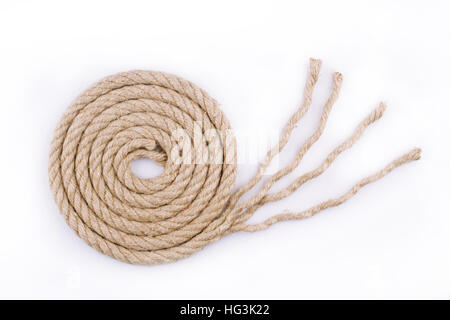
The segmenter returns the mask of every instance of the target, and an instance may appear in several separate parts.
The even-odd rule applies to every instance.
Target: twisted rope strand
[[[317,83],[320,70],[322,64],[320,60],[310,58],[310,72],[304,90],[304,100],[301,106],[289,119],[284,128],[278,143],[268,151],[264,159],[259,165],[257,172],[254,177],[237,191],[232,196],[229,203],[229,207],[234,207],[236,203],[244,194],[255,186],[262,178],[265,171],[275,156],[281,152],[287,143],[297,123],[307,112],[312,102],[312,96],[316,82]]]
[[[252,179],[232,194],[237,172],[236,143],[230,124],[214,99],[193,84],[176,76],[153,71],[131,71],[110,76],[96,83],[77,98],[68,109],[55,130],[49,161],[49,181],[56,203],[70,227],[91,246],[103,253],[124,262],[148,265],[175,261],[189,256],[231,232],[262,230],[279,221],[304,218],[348,200],[365,185],[379,179],[397,167],[420,157],[420,150],[416,149],[392,162],[379,172],[362,180],[342,196],[324,202],[303,212],[276,215],[260,224],[248,225],[244,223],[265,203],[282,199],[291,194],[306,182],[322,174],[343,151],[351,147],[369,125],[381,117],[385,107],[381,105],[358,126],[352,136],[331,152],[318,168],[301,176],[280,192],[268,193],[273,185],[296,168],[308,150],[322,135],[332,107],[337,98],[342,82],[342,75],[335,73],[333,89],[325,105],[317,128],[299,149],[292,162],[267,179],[257,194],[246,201],[239,200],[261,180],[270,162],[286,145],[297,123],[307,112],[311,104],[314,87],[317,82],[321,64],[321,60],[311,59],[309,75],[305,86],[303,103],[288,121],[277,144],[269,150]],[[141,180],[131,172],[130,161],[144,157],[151,159],[165,168],[160,176]]]
[[[278,214],[269,218],[262,223],[251,225],[240,224],[233,227],[232,232],[241,231],[254,232],[263,230],[278,222],[289,220],[298,220],[310,217],[319,212],[332,207],[338,206],[352,197],[363,187],[368,184],[376,181],[382,178],[396,168],[408,162],[420,159],[421,150],[418,148],[414,148],[414,149],[394,160],[385,167],[377,172],[363,179],[354,185],[352,188],[342,195],[336,198],[325,201],[306,210],[296,213],[288,213]]]

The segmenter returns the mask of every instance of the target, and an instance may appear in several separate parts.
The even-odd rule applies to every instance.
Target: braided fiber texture
[[[254,196],[242,201],[241,197],[261,181],[270,162],[285,146],[298,122],[308,111],[321,66],[320,60],[311,59],[309,75],[304,90],[304,101],[287,123],[277,145],[270,149],[251,180],[233,192],[237,171],[236,144],[229,121],[218,107],[218,103],[202,90],[190,82],[173,75],[149,71],[133,71],[116,74],[99,81],[79,96],[66,111],[56,129],[51,146],[49,165],[49,178],[54,197],[60,211],[71,228],[92,247],[109,256],[128,263],[149,265],[175,261],[189,256],[228,234],[239,231],[259,231],[279,221],[307,218],[324,209],[339,205],[354,195],[365,185],[377,180],[399,166],[420,157],[420,149],[414,149],[391,162],[386,167],[357,183],[348,191],[339,197],[325,201],[307,210],[296,213],[280,213],[259,224],[250,225],[245,222],[265,203],[281,200],[290,195],[308,181],[322,174],[342,152],[350,148],[361,136],[365,129],[381,117],[385,109],[383,102],[357,126],[353,134],[336,147],[317,168],[299,177],[281,191],[270,193],[271,187],[279,180],[293,171],[300,163],[304,155],[322,134],[342,84],[342,74],[335,73],[332,92],[324,107],[316,130],[299,148],[295,158],[286,166],[268,178]],[[130,168],[131,161],[147,157],[164,167],[163,173],[158,177],[142,179],[134,175]]]

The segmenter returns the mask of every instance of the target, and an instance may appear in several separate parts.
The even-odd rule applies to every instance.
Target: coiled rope
[[[302,212],[278,214],[260,224],[250,225],[245,223],[257,209],[266,203],[282,199],[291,194],[306,182],[318,176],[326,170],[341,152],[351,147],[367,127],[381,117],[386,107],[382,104],[362,121],[351,136],[331,152],[317,168],[303,175],[279,192],[268,193],[273,185],[296,168],[306,153],[322,134],[332,107],[337,98],[342,82],[341,74],[335,73],[331,94],[323,109],[317,129],[298,150],[292,162],[267,179],[257,194],[244,201],[239,199],[261,180],[273,157],[283,149],[297,123],[307,112],[311,103],[313,90],[318,78],[321,62],[311,58],[309,75],[305,86],[303,103],[286,124],[278,144],[269,150],[252,179],[233,193],[237,169],[236,144],[229,122],[218,106],[217,102],[195,85],[174,75],[149,71],[131,71],[110,76],[96,83],[77,98],[63,116],[55,131],[51,147],[49,166],[49,180],[57,205],[71,228],[91,246],[103,253],[124,262],[149,265],[174,261],[187,257],[226,235],[238,231],[259,231],[279,221],[307,218],[324,209],[339,205],[358,192],[361,187],[382,177],[398,166],[420,158],[420,149],[415,149],[393,161],[381,170],[362,180],[340,197],[326,201]],[[146,179],[137,178],[130,170],[130,161],[148,157],[164,167],[164,172],[158,177]]]

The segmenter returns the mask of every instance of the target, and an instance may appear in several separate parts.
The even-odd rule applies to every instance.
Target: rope
[[[310,59],[310,72],[305,86],[303,103],[287,122],[278,144],[269,150],[252,179],[233,193],[237,169],[236,142],[229,122],[218,106],[217,102],[195,85],[174,75],[149,71],[131,71],[110,76],[96,83],[77,98],[63,116],[54,133],[49,160],[49,178],[55,201],[70,227],[91,246],[109,256],[128,263],[149,265],[175,261],[189,256],[226,235],[238,231],[259,231],[279,221],[307,218],[320,211],[343,203],[355,194],[365,185],[381,178],[397,167],[420,157],[420,149],[414,149],[390,163],[385,168],[362,180],[340,197],[326,201],[300,213],[280,213],[257,225],[245,224],[255,211],[266,203],[280,200],[290,195],[306,182],[322,174],[341,153],[352,146],[368,126],[380,118],[386,107],[382,104],[360,123],[352,135],[329,154],[317,168],[303,175],[279,192],[268,193],[273,185],[296,168],[306,153],[322,134],[334,103],[337,99],[342,82],[342,74],[335,73],[332,92],[324,107],[316,130],[299,149],[293,161],[265,181],[257,194],[244,201],[241,197],[261,181],[270,162],[286,145],[296,124],[308,112],[321,65],[320,60]],[[165,168],[159,177],[144,179],[137,178],[130,169],[130,162],[139,158],[149,158]]]

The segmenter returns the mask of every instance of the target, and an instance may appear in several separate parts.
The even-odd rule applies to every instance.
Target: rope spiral
[[[383,169],[361,181],[341,197],[329,200],[302,212],[278,214],[260,224],[250,225],[245,223],[262,204],[281,199],[291,194],[303,184],[319,175],[328,168],[341,152],[351,147],[367,127],[382,116],[385,107],[382,103],[358,126],[354,133],[331,153],[320,166],[295,180],[292,184],[276,193],[269,193],[272,185],[297,167],[304,155],[321,135],[342,83],[342,75],[335,74],[332,92],[324,107],[317,129],[301,147],[290,164],[269,178],[256,195],[240,202],[241,197],[261,180],[273,157],[283,149],[297,123],[309,109],[314,86],[317,81],[321,64],[319,60],[311,59],[309,76],[305,88],[303,104],[290,118],[277,145],[270,149],[252,180],[233,193],[237,171],[236,142],[229,122],[214,99],[192,83],[176,76],[160,72],[144,71],[131,71],[110,76],[96,83],[77,98],[66,111],[56,129],[51,146],[49,165],[49,178],[55,201],[70,227],[91,246],[109,256],[128,263],[149,265],[175,261],[189,256],[231,232],[261,230],[279,221],[304,218],[345,201],[357,192],[361,187],[382,177],[399,165],[420,158],[420,149],[415,149],[395,160]],[[140,158],[149,158],[165,168],[159,177],[141,179],[134,175],[130,168],[131,161]]]

